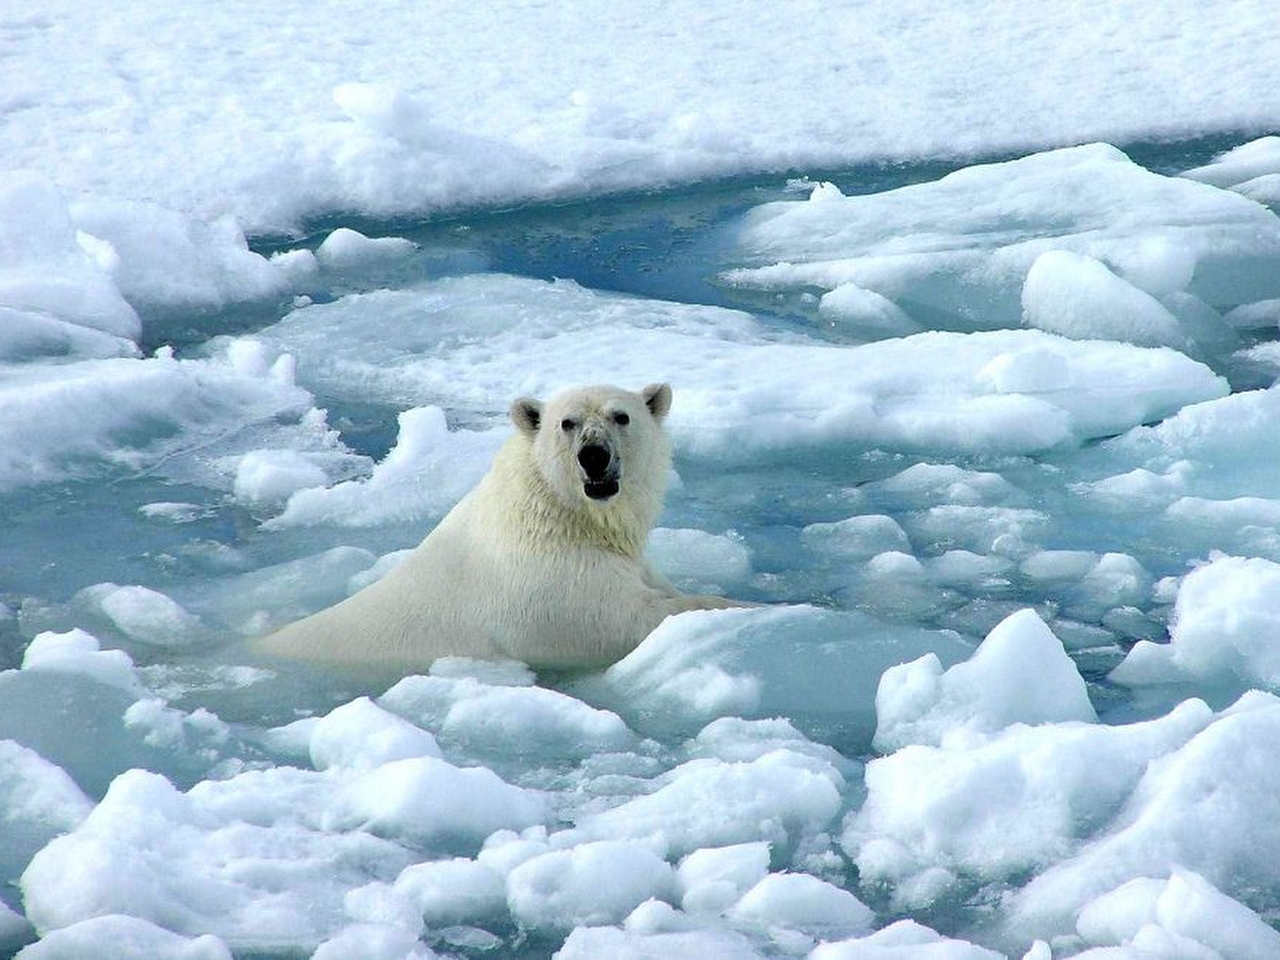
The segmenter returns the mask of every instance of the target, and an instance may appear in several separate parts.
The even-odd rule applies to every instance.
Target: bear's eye
[[[566,418],[562,420],[560,425],[562,430],[567,433],[572,431],[577,427],[577,423],[574,419]]]
[[[612,418],[614,423],[620,426],[624,426],[630,423],[630,418],[628,414],[624,412],[619,412],[614,414]]]

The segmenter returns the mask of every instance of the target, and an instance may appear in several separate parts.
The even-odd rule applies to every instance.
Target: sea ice
[[[51,366],[35,364],[0,368],[0,405],[8,414],[0,423],[0,490],[86,475],[100,475],[111,467],[137,471],[160,466],[167,476],[181,480],[196,479],[221,486],[217,466],[220,441],[256,446],[271,438],[294,447],[332,449],[334,441],[314,414],[310,395],[294,383],[291,365],[282,358],[272,360],[252,341],[232,340],[216,356],[205,359],[176,359],[170,349],[148,358],[87,359]]]
[[[122,338],[135,339],[141,331],[141,321],[106,271],[81,244],[62,192],[45,178],[34,175],[6,176],[0,195],[0,304],[20,311],[50,315],[66,323],[83,326]]]
[[[1261,200],[1255,191],[1275,184],[1280,178],[1280,135],[1264,137],[1242,144],[1227,151],[1209,163],[1186,171],[1180,175],[1187,178],[1221,187],[1229,188]]]
[[[935,653],[888,669],[881,676],[876,696],[877,727],[873,746],[885,754],[912,743],[939,745],[951,737],[997,732],[1016,723],[1033,724],[1072,721],[1094,722],[1097,718],[1084,682],[1059,641],[1033,610],[1024,610],[1003,620],[988,636],[969,659],[944,671]]]
[[[315,555],[298,558],[233,576],[211,583],[198,599],[197,611],[245,636],[258,635],[314,612],[322,607],[346,598],[351,593],[352,579],[367,572],[378,560],[369,550],[351,546],[337,546]]]
[[[1167,741],[1163,755],[1151,754],[1149,764],[1109,824],[1079,850],[1055,862],[1012,897],[1007,922],[1009,930],[1042,937],[1067,930],[1085,904],[1133,878],[1166,875],[1171,864],[1196,872],[1212,884],[1242,891],[1250,909],[1271,908],[1275,902],[1277,852],[1280,848],[1280,836],[1266,819],[1240,815],[1240,811],[1255,809],[1277,790],[1276,726],[1280,721],[1280,700],[1255,690],[1206,724],[1186,706],[1169,716],[1181,714],[1197,721],[1201,729],[1180,745]],[[1098,763],[1098,754],[1089,751],[1089,763]]]
[[[357,956],[365,960],[437,960],[439,955],[422,944],[413,932],[396,926],[373,923],[354,923],[344,928],[334,936],[323,942],[311,956],[311,960],[343,960]]]
[[[311,457],[291,449],[251,450],[239,458],[235,470],[233,493],[237,499],[251,505],[261,506],[286,501],[297,491],[309,488],[326,486],[328,479],[326,471]]]
[[[763,956],[746,937],[729,930],[705,929],[682,932],[644,932],[625,930],[607,926],[581,926],[572,931],[556,955],[559,960],[595,960],[600,957],[609,957],[615,960],[664,960],[676,957],[697,957],[703,960],[757,960]]]
[[[217,39],[193,38],[182,12],[131,1],[104,28],[78,6],[59,4],[5,25],[8,56],[0,80],[13,120],[0,142],[8,166],[49,171],[69,193],[145,199],[211,218],[230,212],[258,234],[344,211],[400,216],[682,183],[747,171],[837,167],[884,159],[989,156],[1036,144],[1076,143],[1099,136],[1160,139],[1226,129],[1266,131],[1276,115],[1275,68],[1265,55],[1278,23],[1269,3],[1240,0],[1229,11],[1122,2],[1083,19],[1057,7],[1032,11],[976,10],[961,2],[876,9],[811,6],[758,12],[746,34],[732,5],[715,4],[673,17],[666,5],[647,0],[621,18],[610,4],[594,2],[574,12],[514,9],[496,25],[467,4],[449,0],[425,23],[419,10],[386,3],[359,10],[288,7],[212,17]],[[1140,56],[1143,71],[1107,70]]]
[[[696,529],[658,527],[651,530],[646,549],[646,557],[677,586],[686,592],[730,595],[748,580],[752,570],[750,549],[732,532],[719,535]]]
[[[719,847],[704,847],[689,854],[680,861],[676,874],[680,895],[680,905],[687,913],[719,913],[739,901],[743,894],[768,875],[770,860],[769,844],[762,841]]]
[[[15,309],[7,306],[0,306],[0,362],[17,363],[41,359],[101,359],[117,357],[137,357],[140,353],[131,339],[59,319],[39,311]]]
[[[160,775],[137,770],[118,776],[101,802],[76,830],[53,841],[35,856],[21,878],[27,915],[44,934],[103,914],[122,913],[188,936],[215,930],[229,945],[239,948],[277,943],[284,939],[315,946],[340,917],[343,888],[359,877],[371,878],[404,865],[405,855],[399,846],[363,833],[329,834],[304,826],[305,806],[263,821],[264,805],[253,800],[247,809],[223,814],[205,798],[251,786],[243,780],[214,785],[202,795],[180,793]],[[308,783],[304,792],[289,788],[289,800],[315,806],[317,797]],[[270,782],[281,797],[289,781],[277,775]]]
[[[769,927],[776,926],[827,939],[865,934],[870,931],[874,918],[872,911],[851,893],[813,876],[802,873],[773,873],[764,877],[753,886],[725,913],[735,923]]]
[[[122,651],[98,651],[96,638],[75,637],[48,635],[55,640],[37,655],[50,659],[34,668],[0,672],[0,736],[23,745],[64,770],[89,797],[99,798],[117,775],[131,768],[162,768],[175,778],[189,783],[208,775],[229,740],[225,726],[202,707],[186,715],[151,696]]]
[[[1127,725],[1063,722],[1031,726],[1016,724],[988,736],[945,738],[941,747],[909,745],[866,765],[867,800],[846,822],[841,844],[858,865],[865,882],[889,884],[900,907],[922,906],[966,884],[1008,881],[1025,871],[1046,867],[1068,857],[1079,842],[1107,825],[1123,803],[1139,793],[1149,763],[1175,751],[1211,723],[1212,715],[1205,703],[1190,700],[1160,719]]]
[[[1131,686],[1199,681],[1238,689],[1253,684],[1272,690],[1280,688],[1280,654],[1276,651],[1280,636],[1280,564],[1266,559],[1219,556],[1189,572],[1179,586],[1168,643],[1139,642],[1110,674],[1111,680]]]
[[[236,220],[228,215],[208,221],[191,218],[155,204],[93,197],[74,201],[68,211],[80,234],[80,242],[96,254],[123,298],[138,310],[217,310],[231,304],[245,304],[280,296],[290,289],[292,277],[277,264],[250,250],[244,234]]]
[[[944,937],[929,928],[910,920],[899,920],[867,936],[820,944],[809,955],[809,960],[999,960],[1003,955],[973,944]],[[1027,960],[1034,960],[1029,954]]]
[[[123,586],[112,583],[102,583],[86,588],[78,593],[74,599],[91,611],[99,612],[107,618],[113,628],[132,640],[146,645],[162,647],[182,647],[211,638],[197,618],[171,598],[158,591],[138,585]]]
[[[299,382],[324,395],[420,404],[446,402],[474,417],[493,418],[503,412],[515,392],[542,396],[567,384],[603,381],[637,385],[665,378],[679,384],[669,423],[679,452],[734,460],[841,444],[898,449],[1017,453],[1043,450],[1116,433],[1171,413],[1187,403],[1223,396],[1227,385],[1209,369],[1177,353],[1098,341],[1074,341],[1036,331],[932,332],[850,348],[774,332],[738,311],[652,301],[588,291],[570,282],[544,283],[515,277],[473,276],[435,281],[411,291],[379,291],[303,308],[259,335],[261,341],[297,358]],[[745,363],[758,373],[748,382],[738,376]]]
[[[1132,880],[1085,905],[1077,920],[1076,929],[1082,939],[1091,946],[1127,946],[1139,951],[1159,936],[1157,930],[1185,942],[1189,954],[1198,947],[1205,950],[1207,955],[1254,960],[1266,960],[1280,951],[1280,935],[1256,913],[1219,890],[1201,876],[1191,871],[1175,869],[1167,879],[1143,877]]]
[[[513,869],[507,877],[507,895],[512,914],[521,924],[534,929],[547,928],[569,931],[576,927],[620,922],[636,907],[650,898],[670,899],[675,896],[676,885],[673,869],[648,843],[630,840],[606,840],[579,844],[567,850],[556,850],[531,858]]]
[[[1022,290],[1023,315],[1027,325],[1077,339],[1108,339],[1148,346],[1169,346],[1185,350],[1191,346],[1176,317],[1154,297],[1118,276],[1103,263],[1091,257],[1066,250],[1051,250],[1039,255],[1028,270]]]
[[[369,769],[388,762],[416,757],[440,757],[440,750],[432,734],[384,710],[366,697],[360,697],[338,707],[309,727],[308,748],[312,764],[319,770],[335,767]]]
[[[1266,452],[1280,401],[1280,387],[1240,392],[1215,400],[1188,405],[1159,424],[1137,427],[1103,443],[1084,457],[1082,475],[1070,488],[1110,523],[1125,517],[1125,523],[1148,522],[1161,542],[1175,544],[1183,557],[1198,558],[1217,550],[1280,561],[1280,541],[1275,534],[1280,488]]]
[[[1026,506],[1026,495],[998,472],[969,469],[951,463],[919,462],[887,478],[866,484],[860,491],[865,496],[874,495],[876,501],[899,510],[906,508],[919,509],[941,504],[977,506]]]
[[[21,914],[10,908],[7,904],[0,900],[0,950],[5,950],[13,954],[21,944],[28,942],[34,937],[34,930]]]
[[[327,487],[325,474],[305,459],[299,466],[306,474],[270,477],[273,486],[288,496],[283,510],[267,522],[268,530],[322,524],[361,527],[393,522],[416,521],[443,516],[483,475],[505,435],[495,430],[449,430],[444,411],[438,407],[417,407],[398,414],[399,432],[396,444],[367,477],[346,480]]]
[[[631,747],[636,739],[621,718],[610,711],[596,709],[568,695],[528,683],[483,682],[470,676],[409,676],[395,684],[380,699],[381,706],[439,732],[441,736],[474,750],[498,754],[564,759]]]
[[[858,515],[834,522],[809,524],[801,532],[802,543],[819,553],[841,560],[866,560],[890,550],[910,552],[911,545],[907,534],[892,517],[881,515]]]
[[[423,756],[391,761],[359,773],[341,788],[332,816],[333,825],[393,838],[407,845],[436,847],[447,850],[471,848],[498,829],[519,829],[542,821],[546,806],[541,796],[505,782],[487,767],[457,767],[437,757]]]
[[[512,5],[499,17],[469,1],[208,6],[194,31],[189,9],[137,1],[50,0],[0,15],[0,954],[224,960],[234,954],[423,960],[557,949],[563,958],[1275,956],[1280,837],[1269,813],[1279,792],[1280,707],[1254,690],[1220,713],[1189,696],[1278,687],[1280,143],[1273,135],[1233,149],[1179,178],[1146,170],[1100,144],[982,164],[932,182],[863,196],[868,184],[916,181],[968,157],[1112,138],[1215,137],[1166,149],[1136,144],[1166,170],[1228,143],[1215,130],[1266,130],[1280,111],[1275,2]],[[672,380],[679,474],[649,554],[679,585],[789,605],[675,617],[603,677],[537,676],[520,664],[440,663],[386,691],[286,666],[234,665],[225,634],[259,633],[351,594],[400,557],[477,479],[505,434],[507,403],[575,382]],[[750,212],[739,236],[733,206],[777,194],[768,180],[719,182],[686,195],[603,194],[685,184],[725,174],[846,168],[805,200]],[[591,289],[657,290],[631,256],[672,226],[655,277],[680,267],[700,305]],[[450,251],[448,272],[502,268],[532,276],[441,276],[407,217],[463,212],[413,227]]]
[[[639,840],[659,844],[671,858],[683,856],[701,848],[764,841],[785,848],[822,833],[838,813],[845,778],[829,762],[783,748],[746,762],[727,762],[716,759],[694,759],[660,776],[654,791],[607,810],[587,815],[571,830],[554,837],[558,843],[571,844],[598,839]]]
[[[799,606],[686,613],[666,620],[630,655],[608,669],[598,682],[584,683],[583,692],[634,720],[639,730],[694,730],[713,718],[730,715],[759,718],[780,715],[812,719],[839,715],[869,743],[873,727],[872,705],[876,680],[885,668],[931,651],[950,663],[967,655],[972,649],[952,632],[894,626],[859,613]],[[803,674],[794,667],[806,663]]]
[[[380,261],[407,256],[417,248],[412,241],[397,237],[370,238],[355,230],[348,228],[340,228],[331,232],[315,251],[316,258],[323,267],[330,269],[352,269]]]
[[[818,305],[819,315],[836,329],[844,330],[867,339],[908,335],[920,332],[924,329],[899,306],[880,294],[851,283],[843,283],[823,295]]]
[[[1212,306],[1231,306],[1278,295],[1275,264],[1280,254],[1280,219],[1265,208],[1229,192],[1151,173],[1108,145],[1097,144],[1037,154],[1006,162],[965,168],[936,181],[871,195],[768,203],[753,211],[740,238],[739,258],[749,265],[724,274],[731,285],[774,291],[813,287],[831,291],[851,282],[891,300],[916,321],[960,330],[1019,325],[1024,312],[1032,324],[1077,336],[1104,334],[1147,343],[1177,343],[1191,331],[1194,340],[1216,332],[1184,327],[1170,312],[1180,301],[1160,302],[1162,298],[1189,293]]]
[[[109,945],[110,955],[119,960],[232,960],[232,954],[225,943],[215,936],[207,934],[194,937],[181,936],[146,920],[123,914],[107,914],[87,919],[57,930],[18,953],[22,960],[72,960],[98,955]]]
[[[4,824],[4,844],[0,851],[0,882],[13,883],[33,854],[58,834],[74,829],[92,809],[92,802],[61,767],[40,756],[37,752],[10,740],[0,740],[0,823]],[[4,924],[0,920],[0,944],[4,939]]]
[[[508,909],[506,884],[502,875],[483,863],[465,858],[454,858],[414,864],[404,869],[394,882],[392,889],[395,893],[408,899],[418,917],[431,927],[475,922],[505,915]]]
[[[34,638],[25,650],[22,666],[22,671],[78,674],[131,694],[140,694],[142,689],[136,676],[132,659],[122,650],[102,650],[97,638],[78,628],[63,633],[45,632]]]

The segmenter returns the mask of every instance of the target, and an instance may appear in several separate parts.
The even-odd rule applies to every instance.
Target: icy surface
[[[1167,135],[1258,128],[1274,121],[1280,75],[1267,53],[1280,25],[1271,3],[1237,0],[1225,8],[1142,2],[1090,5],[1087,17],[1075,9],[999,10],[967,0],[951,0],[941,9],[920,0],[883,9],[807,2],[742,18],[736,5],[719,3],[675,10],[649,0],[621,14],[601,0],[559,11],[516,6],[499,19],[457,0],[423,10],[384,0],[358,10],[296,3],[229,10],[210,19],[208,32],[192,33],[188,13],[137,2],[114,4],[105,26],[78,1],[64,0],[6,17],[0,28],[7,55],[0,77],[5,112],[16,118],[0,139],[0,155],[10,167],[50,170],[66,190],[154,202],[212,219],[229,211],[254,231],[337,210],[386,215],[667,183],[764,167],[835,166],[870,159],[985,153],[1104,137]]]
[[[1231,193],[1188,181],[1154,175],[1109,145],[1093,144],[960,170],[937,181],[866,196],[833,196],[816,189],[808,200],[771,202],[753,212],[739,241],[744,267],[725,273],[725,281],[745,288],[785,292],[815,287],[831,292],[850,282],[892,300],[915,321],[959,330],[1028,324],[1074,337],[1104,336],[1125,342],[1170,344],[1208,354],[1232,344],[1231,334],[1211,307],[1276,297],[1280,282],[1267,266],[1280,250],[1280,221],[1263,206]]]
[[[1208,368],[1170,350],[1146,350],[1112,342],[1074,341],[1036,331],[990,331],[975,335],[933,331],[851,349],[773,330],[743,312],[609,296],[563,281],[547,284],[514,277],[474,276],[441,280],[414,291],[379,291],[300,309],[262,334],[263,341],[297,358],[306,386],[330,396],[374,398],[403,405],[442,402],[491,417],[506,409],[506,391],[544,395],[570,384],[598,381],[640,383],[662,374],[683,386],[670,420],[676,443],[701,456],[735,457],[837,443],[876,444],[890,449],[1030,452],[1115,433],[1225,392],[1225,384]],[[734,374],[749,362],[758,375],[745,381]],[[826,386],[835,379],[843,385],[836,398]],[[463,382],[452,373],[462,365],[470,372]],[[1280,256],[1280,225],[1276,222],[1276,252]]]
[[[1084,682],[1058,640],[1032,610],[1023,610],[1005,619],[992,631],[970,659],[945,671],[935,653],[883,671],[876,697],[877,728],[874,741],[875,748],[885,753],[913,743],[938,745],[948,737],[996,731],[1018,723],[1032,724],[1072,720],[1089,722],[1097,719]]]
[[[1274,208],[1280,204],[1280,136],[1267,136],[1241,145],[1216,158],[1211,163],[1183,172],[1184,177],[1215,185],[1228,188]]]
[[[0,924],[0,955],[71,958],[791,957],[1014,958],[1271,957],[1280,953],[1280,836],[1269,813],[1280,790],[1280,486],[1273,453],[1280,398],[1280,161],[1274,3],[1122,3],[1009,11],[963,0],[742,10],[724,4],[477,8],[473,3],[231,6],[191,12],[129,1],[100,9],[55,0],[0,14]],[[672,617],[625,659],[596,674],[537,675],[524,665],[444,658],[419,677],[338,676],[253,661],[239,642],[329,604],[386,575],[478,479],[508,432],[507,404],[578,382],[673,383],[671,491],[646,553],[677,586],[762,604]]]

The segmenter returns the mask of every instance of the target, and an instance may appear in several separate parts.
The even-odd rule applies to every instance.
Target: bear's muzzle
[[[584,478],[583,490],[586,496],[593,500],[606,500],[616,495],[620,488],[620,463],[609,446],[598,443],[586,443],[578,450],[577,459]]]

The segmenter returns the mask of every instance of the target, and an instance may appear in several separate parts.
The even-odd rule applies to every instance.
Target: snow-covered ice
[[[813,288],[833,292],[850,283],[894,301],[914,322],[954,329],[987,329],[1023,323],[1079,339],[1101,336],[1124,342],[1173,345],[1200,353],[1218,352],[1235,341],[1212,307],[1276,297],[1280,285],[1271,266],[1280,247],[1280,221],[1262,205],[1226,191],[1149,172],[1110,145],[1094,144],[962,169],[941,179],[872,195],[844,196],[816,189],[807,200],[777,201],[754,210],[739,240],[741,267],[724,272],[726,283],[780,294]]]
[[[1280,15],[1274,3],[1119,2],[1008,10],[971,0],[790,4],[749,12],[728,3],[523,5],[283,3],[202,8],[50,1],[0,15],[0,956],[40,958],[766,958],[1262,958],[1280,955],[1280,834],[1269,814],[1280,786],[1280,484],[1273,449],[1280,408]],[[481,476],[506,434],[509,401],[581,382],[673,383],[671,491],[647,555],[682,590],[731,594],[762,605],[669,618],[618,664],[592,674],[537,674],[522,663],[443,658],[422,675],[377,679],[253,661],[240,642],[348,596],[388,572]]]
[[[4,127],[0,152],[10,166],[54,171],[65,189],[151,201],[211,218],[230,212],[255,232],[338,210],[385,216],[653,185],[763,168],[822,167],[886,158],[972,155],[1082,139],[1192,135],[1209,130],[1265,129],[1277,113],[1277,67],[1266,54],[1280,24],[1270,4],[1249,0],[1202,8],[1168,0],[1015,11],[952,0],[941,10],[919,0],[886,8],[804,2],[744,15],[735,4],[669,6],[649,0],[620,13],[601,0],[560,10],[517,5],[498,18],[459,0],[419,9],[384,0],[357,8],[291,3],[210,15],[206,30],[192,31],[188,12],[135,1],[109,5],[110,17],[90,16],[81,2],[60,0],[4,18],[3,106],[17,121]]]

